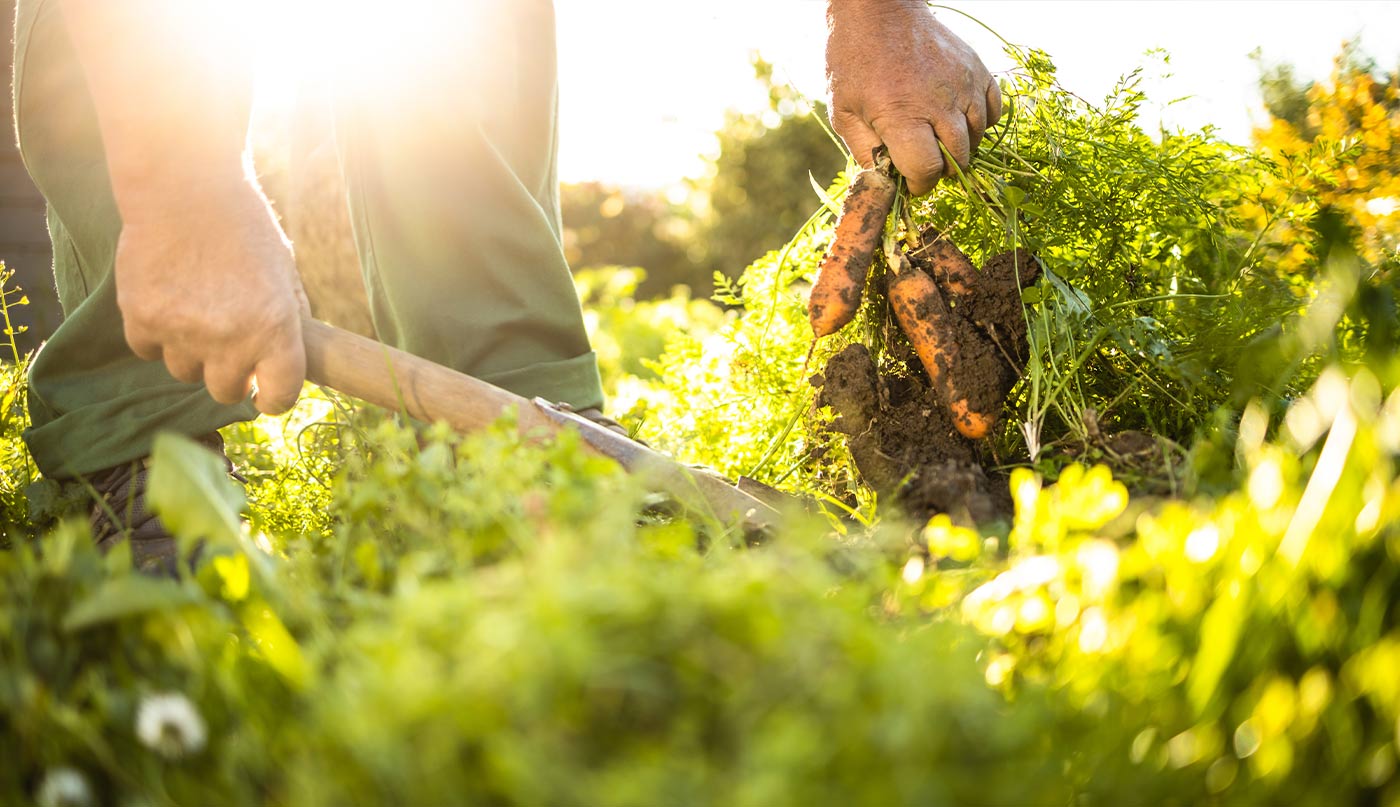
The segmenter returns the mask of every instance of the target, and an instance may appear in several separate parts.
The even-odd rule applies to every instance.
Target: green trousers
[[[502,0],[490,10],[386,30],[382,36],[429,36],[422,48],[387,42],[385,52],[398,54],[381,68],[365,63],[355,74],[364,86],[342,86],[336,100],[336,137],[359,257],[376,330],[382,341],[529,397],[538,396],[584,408],[602,405],[601,384],[561,245],[556,169],[557,131],[553,8],[549,0]],[[93,472],[144,456],[161,429],[198,436],[257,414],[249,402],[227,407],[210,399],[202,384],[179,383],[159,363],[139,360],[125,344],[112,267],[122,221],[114,203],[94,108],[56,0],[19,0],[17,13],[14,94],[21,156],[47,201],[58,291],[65,318],[31,365],[29,448],[43,473],[58,478]]]

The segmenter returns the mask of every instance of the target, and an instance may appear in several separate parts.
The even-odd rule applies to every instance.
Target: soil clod
[[[830,407],[835,415],[831,429],[847,436],[848,447],[863,482],[884,495],[891,496],[907,513],[922,517],[945,511],[973,521],[990,519],[1010,509],[1001,483],[992,484],[978,462],[973,442],[958,434],[939,395],[922,375],[880,373],[867,347],[854,343],[831,358],[823,374],[812,379],[821,388],[816,405]]]

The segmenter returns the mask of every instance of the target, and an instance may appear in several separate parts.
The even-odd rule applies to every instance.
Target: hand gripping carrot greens
[[[838,331],[853,319],[860,305],[875,252],[879,246],[885,223],[893,205],[897,188],[888,154],[883,147],[875,151],[873,167],[861,170],[855,176],[844,200],[832,243],[820,265],[818,277],[812,289],[808,306],[810,323],[816,337],[820,338]]]

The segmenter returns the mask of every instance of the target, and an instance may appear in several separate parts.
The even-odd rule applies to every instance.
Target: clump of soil
[[[951,419],[949,400],[966,400],[972,411],[999,414],[1008,393],[1020,377],[1028,356],[1027,330],[1020,290],[1037,279],[1041,269],[1035,257],[1021,249],[991,258],[979,273],[950,242],[926,236],[923,247],[908,254],[913,264],[933,278],[949,308],[941,318],[956,349],[949,352],[957,367],[940,368],[943,381],[935,387],[907,343],[892,342],[882,368],[864,345],[853,344],[831,358],[822,373],[811,380],[820,390],[816,405],[831,407],[835,417],[830,429],[846,436],[849,449],[862,480],[917,518],[945,512],[963,521],[984,522],[1010,514],[1011,504],[1004,478],[990,478],[980,461],[977,443],[961,435]]]
[[[1010,503],[1003,484],[992,485],[978,460],[974,444],[955,430],[942,401],[923,375],[880,374],[867,347],[854,343],[832,357],[813,383],[821,388],[816,405],[830,406],[835,416],[830,429],[846,436],[851,455],[864,483],[883,494],[893,495],[900,508],[919,517],[944,512],[972,522],[992,520],[1009,510]]]
[[[1134,429],[1109,432],[1104,430],[1095,408],[1087,408],[1081,413],[1085,439],[1081,444],[1064,447],[1065,454],[1087,464],[1106,464],[1116,478],[1125,483],[1134,496],[1174,495],[1179,491],[1186,460],[1186,449],[1168,437]]]

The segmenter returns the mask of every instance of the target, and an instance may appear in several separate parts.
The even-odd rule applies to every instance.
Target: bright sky
[[[562,130],[560,172],[563,182],[599,180],[622,185],[666,186],[701,169],[700,155],[713,147],[712,132],[722,123],[725,108],[759,111],[766,101],[749,68],[749,54],[757,50],[776,67],[777,74],[814,98],[823,94],[824,0],[708,0],[704,2],[658,2],[654,0],[557,0]],[[1011,42],[1046,50],[1058,65],[1062,84],[1092,101],[1102,98],[1120,76],[1138,66],[1147,66],[1149,99],[1164,105],[1159,114],[1167,126],[1194,129],[1213,123],[1225,138],[1247,143],[1252,120],[1263,120],[1256,87],[1258,68],[1248,55],[1259,48],[1266,62],[1290,61],[1307,78],[1325,78],[1342,41],[1360,35],[1363,49],[1386,67],[1400,66],[1400,3],[1301,0],[1192,2],[1177,0],[1118,2],[998,0],[949,5],[975,15]],[[997,40],[968,19],[944,9],[939,18],[975,47],[993,72],[1010,68]],[[1154,48],[1164,48],[1171,56],[1169,66],[1144,54]],[[1166,106],[1166,102],[1185,96],[1191,99]]]

